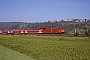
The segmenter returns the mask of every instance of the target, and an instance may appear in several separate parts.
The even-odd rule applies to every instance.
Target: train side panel
[[[25,30],[25,33],[39,33],[39,30]]]
[[[2,34],[2,30],[0,30],[0,34]]]
[[[50,29],[42,29],[42,32],[45,33],[63,33],[65,31],[63,29],[59,28],[54,28]]]
[[[47,33],[49,34],[54,33],[64,33],[64,30],[60,28],[52,28],[48,29],[44,28],[41,28],[37,29],[18,29],[14,30],[16,29],[12,30],[0,30],[0,34],[4,33],[7,34],[24,34],[37,33],[44,33],[42,34]]]
[[[21,30],[16,29],[18,30],[13,30],[11,31],[13,35],[14,34],[23,34],[24,32],[25,31]]]

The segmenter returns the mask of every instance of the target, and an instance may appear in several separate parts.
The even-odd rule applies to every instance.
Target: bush
[[[90,28],[88,31],[88,35],[90,36]]]
[[[65,34],[69,34],[69,32],[67,31],[65,31]]]
[[[75,36],[79,36],[79,32],[77,32],[73,35]]]
[[[88,30],[85,31],[85,32],[86,37],[87,36],[89,35]]]

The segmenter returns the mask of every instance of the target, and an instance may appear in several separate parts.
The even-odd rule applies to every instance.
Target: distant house
[[[89,20],[85,19],[64,19],[62,20],[50,20],[50,22],[63,22],[61,21],[66,22],[87,22]]]

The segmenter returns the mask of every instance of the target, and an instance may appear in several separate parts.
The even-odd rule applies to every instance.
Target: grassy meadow
[[[90,60],[90,37],[70,37],[54,36],[38,36],[32,35],[34,36],[28,35],[0,35],[0,45],[2,45],[8,48],[19,52],[31,57],[32,58],[33,58],[37,60]]]
[[[0,45],[0,60],[35,60],[31,58],[30,57],[25,55],[26,54],[22,54],[18,52],[12,50]]]

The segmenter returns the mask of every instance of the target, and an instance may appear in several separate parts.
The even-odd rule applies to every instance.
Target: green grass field
[[[30,57],[20,53],[9,49],[0,45],[0,60],[35,60],[31,58]]]
[[[32,58],[39,60],[90,60],[90,37],[69,37],[53,36],[33,36],[29,35],[31,36],[27,35],[0,35],[0,45],[2,45],[8,48],[19,52],[29,56]]]

